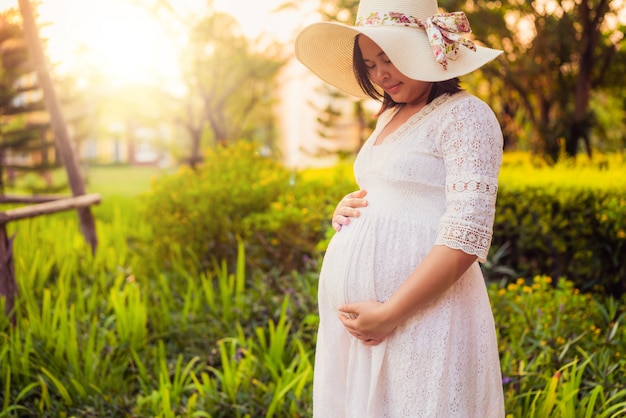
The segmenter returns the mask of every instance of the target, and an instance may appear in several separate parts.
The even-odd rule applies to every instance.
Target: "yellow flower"
[[[559,336],[556,339],[556,343],[560,345],[563,345],[566,341],[563,337]]]
[[[542,340],[540,343],[541,346],[544,346],[548,343],[544,340]]]
[[[525,283],[525,280],[522,278],[518,278],[516,282],[517,285],[521,285]]]
[[[523,288],[523,292],[526,293],[532,293],[532,288],[528,286],[524,286]]]

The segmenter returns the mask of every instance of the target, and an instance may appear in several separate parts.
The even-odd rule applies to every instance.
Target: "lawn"
[[[171,169],[163,169],[153,166],[94,166],[87,168],[85,175],[87,191],[90,193],[99,193],[105,198],[112,195],[127,196],[135,196],[150,190],[150,185],[153,180],[164,174],[171,172]]]
[[[98,193],[104,198],[111,196],[119,196],[126,197],[135,196],[150,190],[150,185],[153,180],[165,174],[173,172],[176,168],[161,168],[153,166],[108,165],[106,166],[89,166],[83,167],[82,172],[88,193]],[[30,173],[18,179],[15,184],[5,190],[6,194],[69,194],[67,175],[63,167],[52,171],[50,178],[52,182],[52,191],[45,191],[45,182],[42,176]]]

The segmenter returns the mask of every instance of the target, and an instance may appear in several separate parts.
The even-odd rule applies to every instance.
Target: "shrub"
[[[583,404],[584,399],[600,394],[604,402],[590,407],[592,411],[601,412],[612,404],[621,405],[622,411],[626,410],[626,393],[622,384],[626,379],[626,359],[623,355],[626,350],[626,311],[624,305],[613,298],[607,298],[580,292],[570,281],[560,280],[554,286],[549,276],[538,276],[530,281],[520,279],[507,285],[491,284],[489,288],[496,323],[507,406],[507,410],[517,416],[563,416],[536,412],[537,402],[547,402],[551,396],[560,396],[559,401],[563,403],[574,402],[574,406]],[[558,404],[553,402],[550,409]]]
[[[308,259],[318,259],[322,252],[319,243],[325,236],[331,225],[330,220],[333,210],[343,195],[355,188],[351,181],[334,174],[327,177],[319,177],[306,180],[301,178],[293,188],[285,191],[265,212],[253,214],[245,221],[249,232],[247,253],[250,260],[254,260],[258,267],[265,271],[273,267],[280,266],[281,270],[288,272],[295,270],[302,271],[307,265]]]
[[[207,155],[204,165],[195,171],[183,167],[176,175],[163,177],[154,183],[143,212],[146,221],[151,227],[154,233],[147,245],[154,251],[156,263],[163,268],[172,268],[172,263],[182,252],[190,269],[200,266],[206,268],[225,260],[229,266],[234,266],[239,241],[246,244],[246,262],[249,267],[266,271],[272,268],[279,268],[283,271],[302,270],[309,259],[319,257],[317,246],[329,227],[331,213],[340,198],[355,187],[351,177],[329,170],[305,177],[289,170],[277,162],[261,156],[252,145],[240,142],[229,147],[212,149]]]
[[[508,247],[506,252],[499,256],[499,262],[514,269],[520,276],[531,277],[540,274],[549,274],[554,280],[565,276],[583,290],[590,290],[595,286],[618,296],[626,291],[626,265],[623,261],[626,257],[626,195],[624,191],[598,189],[568,189],[550,190],[540,187],[518,187],[514,185],[502,184],[499,191],[494,229],[492,255],[504,246]]]
[[[175,175],[165,176],[153,183],[151,192],[147,196],[143,215],[146,222],[151,226],[153,233],[150,245],[155,252],[157,263],[163,267],[171,267],[171,262],[177,252],[183,251],[192,265],[199,264],[208,268],[214,261],[228,260],[232,266],[237,254],[238,240],[248,235],[244,228],[244,219],[251,214],[266,211],[272,203],[289,188],[290,172],[274,160],[262,156],[252,144],[241,141],[231,146],[213,148],[207,152],[203,166],[195,171],[183,166]]]
[[[484,267],[489,278],[519,277],[531,278],[537,275],[549,274],[555,282],[560,277],[566,277],[582,290],[600,289],[618,297],[626,291],[626,268],[623,261],[626,257],[626,162],[622,154],[595,154],[593,159],[583,158],[565,159],[554,165],[549,165],[544,161],[527,153],[509,152],[504,154],[497,204],[493,243],[489,261]]]

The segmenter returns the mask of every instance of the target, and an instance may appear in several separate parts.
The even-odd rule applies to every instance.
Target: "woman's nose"
[[[381,80],[385,80],[389,78],[390,74],[386,65],[378,65],[377,68],[377,77]]]

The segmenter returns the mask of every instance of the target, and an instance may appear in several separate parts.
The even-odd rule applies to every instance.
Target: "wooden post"
[[[38,216],[48,214],[74,209],[78,209],[100,203],[101,199],[100,194],[85,195],[56,200],[18,208],[12,209],[6,211],[0,212],[0,224],[3,225],[9,222]]]
[[[0,297],[5,297],[5,314],[10,316],[12,325],[15,323],[15,316],[11,314],[15,303],[15,299],[19,291],[15,277],[12,238],[8,239],[6,228],[8,223],[17,220],[36,217],[42,215],[50,214],[73,209],[79,210],[94,204],[100,203],[101,199],[99,194],[85,195],[50,201],[0,212]]]
[[[42,89],[45,103],[50,114],[52,126],[58,151],[65,166],[72,194],[78,196],[85,194],[84,180],[80,172],[79,167],[69,135],[68,131],[49,71],[46,58],[44,54],[35,20],[29,0],[18,0],[20,9],[23,19],[24,30],[32,59],[37,70],[38,82]],[[97,246],[97,238],[94,218],[89,207],[81,207],[77,209],[81,231],[87,242],[91,245],[92,250],[95,254]]]
[[[12,245],[12,240],[7,237],[6,224],[0,224],[0,297],[5,297],[5,315],[10,316],[11,322],[14,326],[15,322],[15,317],[12,312],[15,302],[15,297],[17,296],[18,290],[14,272],[13,252]]]

